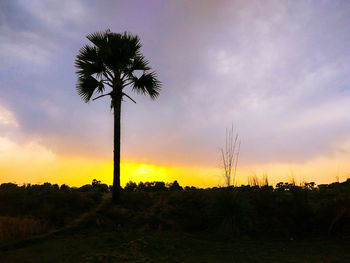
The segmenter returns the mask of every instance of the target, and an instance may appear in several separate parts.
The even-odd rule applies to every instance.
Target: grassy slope
[[[318,239],[314,238],[289,240],[290,235],[286,235],[285,239],[263,238],[264,236],[247,241],[249,235],[241,235],[234,242],[235,232],[228,236],[232,241],[225,241],[225,235],[217,229],[212,231],[205,228],[199,228],[199,232],[192,231],[188,232],[183,230],[198,225],[215,227],[215,222],[204,223],[212,217],[205,217],[207,211],[220,214],[222,220],[241,215],[231,214],[241,207],[236,204],[244,204],[247,194],[238,195],[243,200],[239,200],[230,192],[160,193],[125,193],[121,206],[113,206],[110,202],[110,195],[106,195],[101,199],[91,202],[87,195],[75,194],[71,196],[69,200],[77,200],[76,204],[71,201],[67,202],[67,211],[58,213],[65,218],[72,218],[72,209],[79,208],[84,200],[88,205],[73,215],[80,215],[57,231],[10,244],[0,247],[0,262],[179,262],[350,262],[350,244],[347,232],[343,235],[334,235],[334,239],[327,239],[324,235]],[[51,214],[58,215],[56,202],[60,203],[61,197],[67,199],[68,193],[53,199],[54,207],[46,213],[49,219]],[[292,203],[287,205],[288,215],[293,215],[300,210],[293,210]],[[240,222],[242,228],[256,217],[252,214],[251,219]],[[264,192],[258,192],[258,200],[262,200]],[[309,213],[300,213],[299,217],[303,218]],[[340,207],[347,207],[348,203],[344,201]],[[31,202],[41,199],[31,197]],[[224,232],[231,229],[224,227]],[[249,191],[248,196],[254,196]],[[324,200],[334,200],[328,197]],[[328,207],[335,207],[333,203]],[[52,217],[56,223],[56,217]],[[267,192],[269,198],[271,193]],[[265,218],[260,216],[259,220]]]
[[[350,262],[350,247],[349,242],[322,239],[304,240],[278,240],[268,239],[236,241],[218,241],[206,234],[186,234],[182,232],[138,230],[125,226],[116,225],[114,219],[105,217],[105,210],[111,210],[109,199],[104,198],[99,206],[104,209],[100,211],[92,210],[90,216],[82,215],[82,220],[77,219],[78,224],[74,224],[50,235],[44,235],[39,238],[32,238],[22,242],[16,242],[11,245],[0,247],[0,262],[95,262],[222,262],[345,262]]]
[[[320,240],[298,241],[232,241],[228,242],[216,241],[210,241],[193,236],[174,234],[127,231],[107,229],[92,226],[88,228],[72,229],[44,240],[27,244],[19,247],[0,252],[1,262],[350,262],[349,244],[341,242]]]

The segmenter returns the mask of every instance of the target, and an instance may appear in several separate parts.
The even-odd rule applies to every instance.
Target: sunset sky
[[[90,182],[95,178],[107,184],[112,184],[113,121],[108,97],[85,104],[75,90],[76,79],[74,61],[79,49],[89,41],[84,36],[95,31],[103,31],[109,28],[114,32],[128,31],[140,36],[143,44],[142,51],[163,84],[159,99],[153,100],[129,92],[138,104],[126,100],[122,106],[122,184],[128,181],[178,181],[182,185],[193,185],[202,187],[224,185],[219,148],[224,145],[226,128],[233,125],[242,142],[236,182],[246,184],[248,176],[268,174],[271,183],[290,180],[293,175],[297,181],[314,181],[324,183],[347,179],[350,175],[350,1],[297,0],[237,1],[181,0],[177,1],[151,0],[128,1],[0,0],[0,182],[31,183],[47,182],[79,186]]]

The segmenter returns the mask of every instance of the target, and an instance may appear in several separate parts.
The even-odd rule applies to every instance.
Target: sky
[[[271,183],[291,180],[327,183],[350,178],[350,1],[300,0],[233,1],[185,0],[172,1],[156,0],[143,1],[39,0],[0,0],[0,182],[31,183],[65,183],[77,186],[90,183],[94,178],[112,184],[113,121],[108,97],[87,104],[82,101],[75,89],[77,79],[74,61],[79,49],[88,42],[85,35],[97,31],[130,32],[139,36],[143,45],[141,50],[162,83],[162,90],[157,101],[128,92],[138,102],[125,101],[122,106],[122,185],[129,181],[178,180],[180,184],[204,187],[220,185],[224,183],[220,149],[225,144],[225,130],[232,126],[242,142],[237,171],[237,184],[246,183],[249,176],[268,176]]]

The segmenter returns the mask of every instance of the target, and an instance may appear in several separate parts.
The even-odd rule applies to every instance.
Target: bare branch
[[[102,83],[106,84],[111,87],[113,86],[112,82],[106,79],[102,80]]]
[[[235,183],[236,173],[237,169],[237,165],[240,151],[241,141],[239,141],[238,148],[235,159],[235,164],[233,178],[233,183]]]
[[[130,96],[125,93],[122,93],[122,95],[127,97],[136,104],[136,101],[130,97]]]
[[[130,78],[126,79],[124,78],[127,77],[127,74],[123,73],[120,80],[123,81],[127,80]]]
[[[113,75],[108,71],[107,71],[103,73],[104,77],[109,81],[112,83],[113,83]]]
[[[109,77],[111,82],[113,80],[115,76],[109,71],[106,71],[106,73]]]
[[[126,83],[122,85],[122,89],[123,88],[133,83],[133,81],[128,82],[130,83]]]
[[[227,187],[231,185],[231,179],[233,179],[233,185],[235,181],[237,167],[238,159],[240,148],[240,141],[238,144],[238,135],[237,133],[234,137],[233,130],[233,124],[230,129],[226,129],[225,148],[226,149],[220,148],[221,153],[224,171],[224,176],[226,183]],[[238,145],[238,150],[236,150],[237,148],[237,143]]]
[[[109,94],[103,94],[99,96],[92,99],[93,101],[105,96],[111,95],[111,93],[107,93]]]

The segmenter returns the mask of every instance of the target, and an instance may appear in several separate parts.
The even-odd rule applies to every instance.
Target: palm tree
[[[159,94],[161,88],[161,84],[157,77],[155,72],[149,67],[149,63],[140,52],[141,44],[139,37],[127,32],[120,34],[111,32],[109,29],[104,32],[95,32],[88,35],[87,38],[94,45],[86,45],[81,48],[76,58],[75,63],[77,70],[78,79],[76,87],[78,93],[85,102],[106,96],[110,96],[111,100],[111,107],[114,113],[114,161],[113,182],[112,199],[114,203],[118,203],[120,196],[120,136],[121,114],[121,105],[124,96],[136,103],[125,91],[128,88],[137,93],[145,95],[149,95],[151,99],[155,99]],[[94,94],[99,96],[92,99]],[[105,91],[107,87],[109,90]]]

